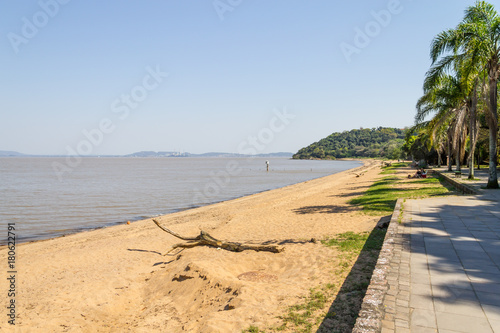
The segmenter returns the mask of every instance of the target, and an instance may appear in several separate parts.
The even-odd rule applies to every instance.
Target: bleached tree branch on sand
[[[166,254],[178,248],[192,248],[198,246],[209,246],[235,252],[241,252],[246,250],[261,251],[265,251],[275,253],[281,253],[285,248],[274,245],[257,245],[223,241],[216,239],[204,231],[201,231],[199,235],[195,237],[184,237],[169,229],[161,225],[157,220],[153,219],[153,222],[162,230],[182,240],[187,241],[187,243],[180,243],[174,244],[170,250]]]

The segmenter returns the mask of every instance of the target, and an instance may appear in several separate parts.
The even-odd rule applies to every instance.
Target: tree
[[[418,124],[408,130],[406,134],[405,142],[402,149],[413,161],[429,161],[435,158],[435,151],[431,145],[430,136],[425,125]]]
[[[481,70],[487,74],[488,80],[488,105],[487,116],[489,128],[489,175],[487,188],[499,188],[497,173],[497,148],[498,126],[497,101],[497,83],[500,73],[500,18],[493,5],[483,1],[477,1],[474,5],[467,8],[465,14],[463,21],[454,29],[447,30],[439,34],[433,41],[431,49],[431,56],[434,64],[439,57],[448,52],[454,53],[450,56],[446,56],[440,60],[441,66],[449,62],[454,62],[458,59],[463,59],[477,65]]]
[[[441,64],[439,67],[434,67],[428,72],[424,85],[424,94],[417,103],[417,113],[415,119],[418,128],[428,135],[430,145],[434,147],[439,153],[445,133],[448,140],[448,146],[453,149],[458,171],[461,169],[461,161],[465,152],[465,144],[466,115],[470,111],[468,86],[464,82],[458,72],[455,76],[444,74]],[[448,168],[451,172],[451,149],[448,149]],[[434,118],[428,122],[423,121],[430,113],[435,113]]]
[[[377,157],[390,158],[398,155],[398,149],[403,145],[404,130],[393,128],[384,128],[380,127],[371,129],[357,129],[340,133],[334,133],[310,145],[299,150],[292,158],[298,159],[321,158],[329,158],[331,159],[349,157]]]
[[[430,55],[433,59],[433,65],[426,75],[424,86],[424,92],[440,96],[440,100],[441,104],[445,104],[447,108],[456,113],[456,117],[453,119],[455,127],[449,134],[452,140],[453,145],[457,151],[457,170],[460,170],[460,162],[463,158],[466,148],[466,141],[470,144],[468,161],[469,169],[469,179],[474,179],[474,165],[473,161],[477,139],[478,124],[477,119],[478,90],[481,78],[485,78],[480,66],[474,60],[469,54],[461,54],[456,51],[452,54],[442,58],[439,62],[435,63],[435,47],[440,36],[434,40]],[[466,134],[462,129],[465,129],[465,121],[468,116],[468,120],[469,140],[467,141]],[[436,93],[433,91],[444,88],[445,93]],[[431,110],[433,107],[432,102],[437,102],[431,100]],[[419,113],[423,111],[419,109],[417,104]],[[422,115],[417,114],[417,118]],[[445,130],[441,127],[441,131]],[[446,73],[451,72],[451,75]]]

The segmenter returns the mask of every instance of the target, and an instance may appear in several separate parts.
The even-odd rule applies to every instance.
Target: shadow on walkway
[[[490,326],[500,330],[500,206],[498,202],[479,200],[474,197],[451,197],[437,200],[416,200],[411,202],[411,220],[406,222],[411,229],[411,235],[405,235],[411,243],[411,259],[412,287],[412,301],[409,306],[422,313],[422,318],[412,318],[412,322],[424,327],[436,327],[440,329],[468,330],[468,324],[488,330]],[[434,310],[435,318],[423,314],[427,311]]]

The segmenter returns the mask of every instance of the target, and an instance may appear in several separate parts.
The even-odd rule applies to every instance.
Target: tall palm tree
[[[416,124],[412,129],[414,133],[420,133],[419,138],[425,139],[427,146],[429,150],[434,149],[438,156],[438,167],[442,167],[442,159],[441,155],[445,150],[445,146],[447,143],[447,136],[446,129],[449,126],[443,126],[439,123],[437,118],[434,118],[429,121],[421,122]]]
[[[455,158],[457,165],[457,171],[461,170],[461,162],[465,149],[465,137],[466,117],[469,111],[468,86],[464,85],[463,81],[459,75],[454,76],[441,73],[437,75],[434,67],[428,73],[424,86],[424,94],[417,103],[417,113],[415,118],[416,124],[423,123],[425,118],[431,113],[435,113],[434,118],[425,125],[430,135],[431,142],[438,138],[442,141],[446,135],[448,142],[448,168],[451,172],[451,147],[455,152]]]
[[[442,167],[442,159],[441,155],[444,151],[448,154],[450,153],[444,149],[447,145],[447,140],[448,136],[445,129],[449,127],[438,123],[438,119],[434,118],[428,122],[425,126],[426,130],[429,134],[429,137],[431,145],[436,151],[438,154],[438,167]],[[451,164],[450,166],[450,172],[451,170]]]
[[[469,168],[469,179],[474,179],[474,163],[473,161],[477,139],[478,124],[477,119],[477,111],[478,99],[477,92],[481,82],[485,80],[484,70],[476,63],[471,55],[466,53],[462,54],[455,51],[453,54],[445,56],[438,62],[433,65],[426,75],[424,86],[424,90],[431,90],[436,88],[446,76],[448,72],[452,71],[456,79],[448,81],[457,95],[453,96],[457,107],[462,109],[466,113],[461,113],[459,117],[467,116],[469,120],[469,141],[470,145],[468,162]],[[454,144],[458,144],[459,148],[465,155],[465,145],[461,144],[466,142],[466,140],[464,131],[460,131],[453,133],[455,136]],[[431,49],[431,56],[434,60],[434,49]],[[456,125],[462,125],[463,119],[460,119]],[[457,164],[457,170],[460,170],[460,164]],[[462,154],[461,154],[458,161],[462,160]],[[439,35],[436,39],[440,39]]]
[[[478,136],[479,126],[477,118],[478,93],[478,89],[479,81],[477,77],[474,81],[470,97],[469,114],[469,119],[470,123],[469,127],[470,131],[470,143],[469,162],[468,160],[469,168],[469,174],[468,179],[475,179],[474,172],[474,162],[475,150],[477,142]]]
[[[488,104],[489,146],[489,169],[488,188],[499,188],[497,173],[497,148],[498,126],[497,101],[497,82],[500,75],[500,18],[493,5],[483,1],[477,1],[474,5],[467,8],[462,22],[454,29],[450,29],[441,33],[433,40],[431,48],[431,57],[434,64],[440,56],[449,53],[453,55],[446,55],[440,60],[439,65],[460,61],[473,63],[480,67],[488,76],[489,95]]]

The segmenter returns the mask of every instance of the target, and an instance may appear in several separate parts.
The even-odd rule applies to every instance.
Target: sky
[[[165,0],[85,0],[22,0],[18,1],[0,0],[0,113],[2,128],[0,132],[0,149],[30,154],[85,155],[126,154],[138,151],[219,152],[253,153],[294,152],[333,133],[359,128],[390,127],[401,128],[414,125],[415,103],[421,95],[423,79],[430,65],[429,44],[440,31],[454,27],[461,21],[465,9],[475,1],[411,0],[365,0],[343,1],[321,0],[209,0],[205,1]],[[499,9],[499,1],[491,1]]]

